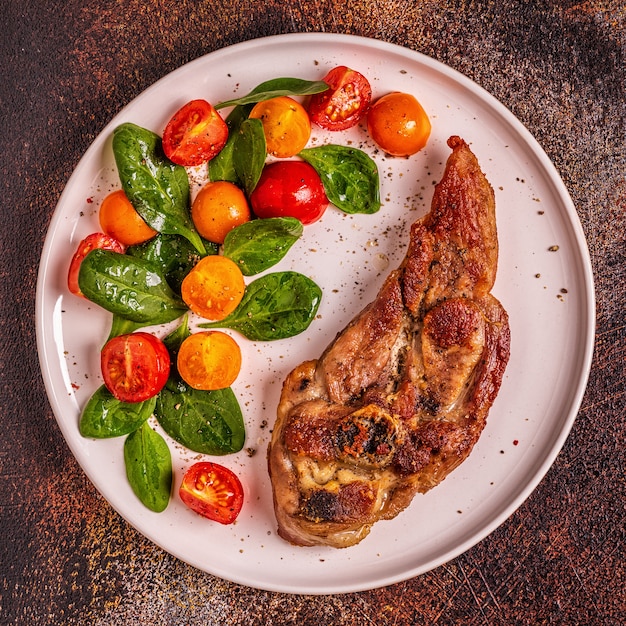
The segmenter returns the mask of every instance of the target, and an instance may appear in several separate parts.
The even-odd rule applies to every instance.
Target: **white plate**
[[[70,179],[53,216],[42,255],[37,292],[37,336],[42,371],[49,399],[63,434],[78,462],[104,497],[132,525],[165,550],[204,571],[241,584],[273,591],[316,594],[356,591],[383,586],[421,574],[466,551],[502,523],[533,490],[553,462],[571,428],[581,402],[591,362],[594,328],[593,281],[586,244],[574,207],[557,172],[537,142],[506,108],[468,79],[440,63],[415,52],[375,40],[328,34],[293,34],[245,42],[199,58],[163,78],[124,108],[91,145]],[[119,184],[111,151],[111,130],[122,122],[131,121],[160,133],[171,114],[189,99],[205,98],[214,103],[242,95],[262,81],[284,75],[318,80],[334,65],[349,65],[369,77],[376,97],[395,89],[415,94],[432,118],[433,133],[426,149],[410,159],[393,159],[374,152],[363,128],[333,137],[334,141],[352,139],[375,156],[381,175],[383,207],[377,215],[348,217],[331,207],[319,223],[306,227],[305,234],[277,269],[293,268],[310,276],[324,288],[320,316],[304,334],[292,339],[256,345],[240,337],[244,358],[243,370],[234,387],[244,411],[247,430],[246,447],[257,451],[251,458],[245,451],[216,460],[234,469],[242,479],[247,498],[236,525],[220,526],[189,512],[174,494],[167,510],[159,515],[146,509],[132,493],[125,476],[121,439],[97,441],[81,438],[77,426],[81,409],[100,382],[98,351],[108,331],[108,314],[66,292],[67,263],[79,240],[98,228],[97,209],[100,199]],[[399,263],[405,252],[410,223],[429,209],[434,183],[440,179],[449,150],[445,142],[454,133],[469,141],[495,191],[501,253],[495,293],[509,312],[512,335],[511,357],[499,396],[493,406],[486,429],[468,460],[433,491],[415,498],[410,508],[393,520],[380,522],[360,545],[343,550],[293,547],[277,537],[266,463],[266,450],[281,384],[287,373],[304,359],[317,357],[330,340],[375,294],[389,270]],[[184,470],[198,457],[171,442],[176,493]]]

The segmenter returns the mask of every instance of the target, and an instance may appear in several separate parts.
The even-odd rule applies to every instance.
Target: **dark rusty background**
[[[626,11],[623,0],[558,1],[316,0],[275,1],[5,0],[0,10],[1,327],[0,486],[0,624],[5,625],[239,625],[268,624],[364,625],[446,624],[461,625],[565,624],[622,625],[626,614],[624,422],[625,413],[626,143]],[[592,373],[577,421],[557,461],[531,497],[498,530],[462,556],[425,575],[376,591],[324,597],[293,596],[252,590],[205,575],[160,550],[122,520],[98,494],[78,466],[63,439],[48,404],[39,371],[35,342],[34,299],[39,257],[49,221],[64,186],[83,153],[112,116],[157,79],[190,60],[229,44],[267,35],[310,31],[340,32],[378,38],[423,52],[466,74],[504,103],[535,135],[557,167],[575,203],[589,243],[597,289],[597,332]]]

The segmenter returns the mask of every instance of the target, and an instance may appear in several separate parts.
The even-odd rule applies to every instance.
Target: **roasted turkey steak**
[[[495,279],[498,255],[494,193],[469,146],[457,135],[447,141],[451,150],[441,182],[435,187],[430,213],[413,223],[407,254],[399,268],[389,275],[377,296],[333,341],[317,360],[306,361],[294,369],[284,382],[268,454],[268,461],[279,535],[294,545],[348,547],[362,541],[377,520],[393,518],[409,505],[416,493],[424,493],[439,483],[469,455],[486,423],[487,414],[499,390],[509,355],[510,337],[507,313],[491,292]]]

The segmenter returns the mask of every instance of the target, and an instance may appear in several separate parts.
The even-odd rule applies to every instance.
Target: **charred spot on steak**
[[[372,467],[383,467],[389,463],[395,450],[396,426],[392,418],[378,406],[371,404],[343,418],[340,422],[336,433],[335,442],[339,459]]]

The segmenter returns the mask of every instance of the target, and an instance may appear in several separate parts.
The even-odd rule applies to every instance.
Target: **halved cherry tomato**
[[[243,505],[243,488],[239,479],[230,469],[215,463],[204,461],[195,463],[186,471],[179,489],[179,495],[184,504],[197,513],[209,519],[226,525],[233,523],[239,514]]]
[[[146,223],[133,206],[123,190],[117,190],[107,195],[102,202],[99,209],[99,222],[104,232],[126,245],[134,245],[145,242],[155,236],[157,232]]]
[[[378,99],[371,107],[367,116],[367,125],[369,134],[378,146],[387,153],[393,156],[409,156],[416,153],[426,145],[431,131],[431,124],[428,116],[422,106],[413,95],[400,92],[392,92]]]
[[[263,218],[276,217],[293,217],[298,219],[304,224],[310,224],[321,218],[329,203],[320,177],[314,168],[309,164],[303,161],[278,161],[265,166],[258,183],[250,198],[253,211],[257,217]]]
[[[237,264],[224,256],[214,255],[202,258],[192,269],[183,280],[181,287],[181,295],[183,300],[194,313],[211,320],[222,320],[236,308],[243,297],[245,289],[245,284],[242,272]]]
[[[308,113],[299,102],[287,96],[281,96],[257,103],[249,114],[250,118],[260,119],[263,125],[268,153],[279,158],[286,158],[294,156],[306,146],[311,134],[311,124]]]
[[[233,228],[246,222],[251,219],[251,211],[246,197],[242,190],[233,183],[226,181],[210,181],[203,186],[194,199],[191,210],[191,216],[195,226],[201,236],[214,243],[222,244],[226,236]]]
[[[105,385],[114,397],[123,402],[141,402],[154,396],[163,388],[168,379],[170,368],[170,358],[168,350],[162,341],[150,333],[144,332],[137,332],[129,334],[120,335],[109,340],[101,351],[101,369]]]
[[[371,101],[372,93],[369,81],[359,72],[344,66],[338,66],[330,71],[322,80],[329,85],[329,89],[325,91],[312,96],[308,106],[309,115],[312,121],[324,129],[333,131],[344,130],[356,125],[359,121],[366,114]]]
[[[230,387],[236,379],[241,368],[242,359],[240,347],[234,339],[229,335],[220,331],[203,331],[189,335],[182,343],[179,349],[177,359],[177,368],[182,379],[193,388],[203,390],[215,390]]]
[[[173,163],[184,166],[196,166],[208,161],[218,154],[224,146],[228,138],[228,128],[225,122],[214,107],[208,102],[198,98],[187,103],[171,118],[165,128],[162,141],[165,154]]]
[[[100,248],[121,253],[125,252],[125,246],[114,238],[104,233],[92,233],[80,242],[76,251],[71,260],[68,273],[68,288],[71,293],[78,296],[84,297],[80,289],[78,282],[78,276],[81,263],[87,254],[94,249]]]

